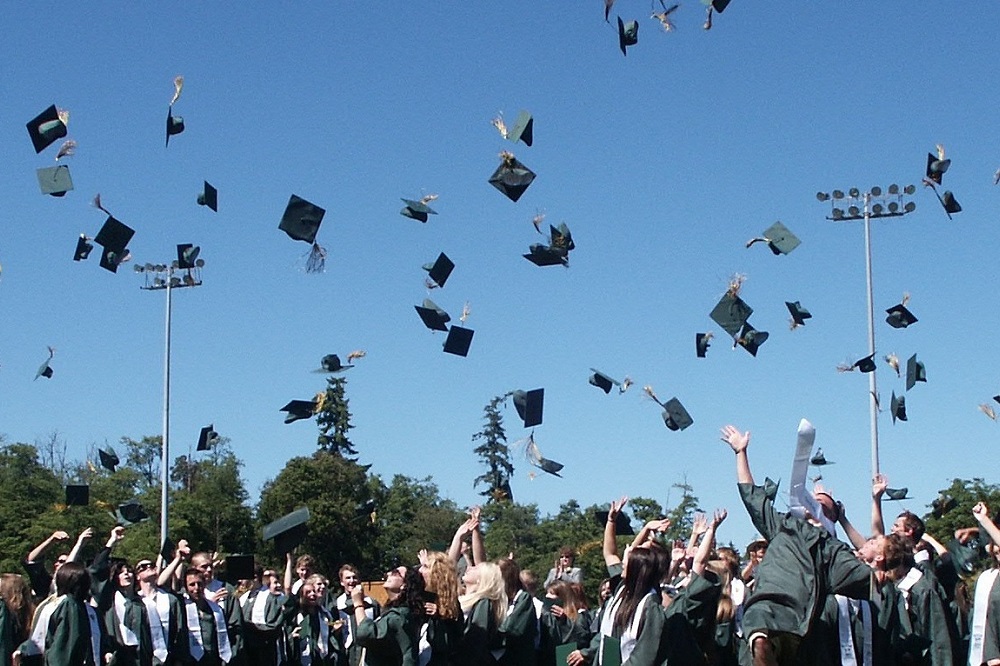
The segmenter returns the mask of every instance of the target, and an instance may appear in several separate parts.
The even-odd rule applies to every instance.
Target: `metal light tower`
[[[904,202],[905,197],[914,194],[916,188],[912,185],[908,185],[901,189],[898,185],[892,183],[885,192],[878,185],[863,193],[856,188],[852,188],[846,193],[836,189],[832,193],[818,192],[816,196],[819,201],[832,201],[832,213],[826,219],[838,221],[864,220],[864,225],[868,318],[868,355],[875,355],[875,339],[871,237],[871,220],[875,218],[900,217],[916,210],[916,205],[911,201]],[[877,415],[878,413],[876,372],[868,372],[869,378],[870,424],[871,440],[871,466],[873,479],[879,472],[878,431]]]
[[[135,272],[145,274],[145,284],[139,288],[146,290],[166,290],[164,377],[163,429],[161,452],[161,496],[160,541],[161,545],[166,541],[168,530],[169,432],[171,335],[172,293],[174,289],[200,286],[202,282],[200,273],[205,261],[197,258],[200,247],[188,245],[178,245],[178,258],[169,265],[159,264],[135,265]]]

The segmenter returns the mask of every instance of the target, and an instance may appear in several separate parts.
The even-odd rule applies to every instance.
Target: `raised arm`
[[[190,554],[190,549],[186,540],[181,539],[178,543],[174,551],[173,557],[169,563],[165,563],[165,567],[160,573],[157,579],[157,587],[165,587],[171,582],[174,575],[183,559]]]
[[[846,511],[843,504],[838,501],[839,512],[838,522],[843,529],[851,545],[856,549],[860,548],[866,541],[865,537],[855,528],[846,515]]]
[[[81,532],[76,542],[70,552],[67,561],[74,562],[78,562],[79,560],[80,552],[83,546],[93,535],[93,528],[88,527]]]
[[[57,530],[33,549],[31,550],[26,559],[27,562],[33,562],[42,557],[47,549],[56,541],[63,541],[69,539],[69,535],[65,531]]]
[[[471,540],[471,551],[474,565],[487,561],[487,557],[482,534],[480,527],[480,516],[481,510],[479,506],[474,506],[470,513],[472,539]]]
[[[754,485],[754,480],[751,473],[747,453],[747,449],[750,441],[751,433],[748,431],[741,433],[734,425],[728,425],[721,429],[721,439],[728,444],[736,455],[736,463],[737,481],[741,484],[749,484]]]
[[[979,523],[982,530],[986,532],[995,544],[1000,544],[1000,531],[991,519],[988,507],[984,502],[979,502],[973,508],[973,514],[975,518]]]
[[[876,474],[873,480],[872,489],[872,497],[873,501],[872,508],[872,521],[871,528],[874,536],[881,536],[885,534],[885,530],[881,504],[882,496],[884,493],[888,483],[887,477],[881,474]]]
[[[714,549],[716,532],[718,527],[727,517],[727,512],[724,508],[715,511],[713,519],[707,523],[707,529],[695,555],[692,565],[692,573],[702,575]]]
[[[602,547],[603,554],[606,565],[609,567],[621,564],[621,559],[617,553],[616,532],[616,520],[619,513],[628,500],[628,496],[623,496],[619,500],[611,502],[604,531]]]
[[[632,543],[632,547],[637,547],[647,542],[655,532],[668,530],[672,522],[668,519],[661,519],[647,522],[635,536]]]
[[[294,565],[293,556],[291,551],[286,552],[286,562],[284,571],[283,584],[285,593],[292,596],[293,573]]]

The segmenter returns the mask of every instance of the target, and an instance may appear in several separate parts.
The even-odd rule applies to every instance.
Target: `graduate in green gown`
[[[339,632],[342,622],[323,606],[326,591],[325,580],[320,574],[313,574],[305,580],[299,588],[299,594],[289,596],[284,605],[281,620],[285,634],[285,652],[287,663],[293,666],[333,666],[346,660]]]
[[[455,565],[444,552],[421,550],[419,556],[420,566],[419,570],[424,579],[424,605],[426,617],[426,623],[422,633],[420,661],[428,666],[452,666],[459,663],[459,652],[464,631],[464,619],[459,600],[458,578]]]
[[[90,595],[91,582],[88,570],[74,562],[67,562],[56,573],[55,578],[57,597],[48,620],[43,659],[45,666],[104,666],[103,656],[108,653],[97,612],[87,601]]]
[[[197,569],[190,569],[185,572],[185,623],[188,642],[187,663],[202,666],[219,666],[230,663],[233,657],[232,645],[225,614],[221,606],[207,598],[205,594],[205,584],[202,572]]]
[[[365,614],[362,602],[364,594],[363,586],[358,585],[351,591],[357,622],[357,640],[365,651],[365,663],[369,666],[417,666],[420,627],[425,621],[424,599],[424,580],[418,570],[399,567],[387,572],[384,587],[390,598],[378,620],[369,620]]]
[[[503,641],[504,651],[497,662],[502,666],[535,666],[537,659],[536,643],[538,635],[538,621],[532,597],[522,586],[520,578],[520,569],[513,559],[503,558],[495,562],[500,568],[505,584],[505,590],[510,604],[506,615],[498,628]]]
[[[175,666],[187,660],[188,640],[184,600],[182,596],[157,585],[160,573],[152,560],[145,558],[136,562],[137,592],[146,609],[146,616],[149,626],[154,666]],[[168,567],[169,571],[163,574],[168,580],[180,559],[182,547],[186,547],[186,542],[181,539],[173,562]]]
[[[34,609],[31,590],[24,578],[19,575],[9,573],[0,575],[0,666],[11,666],[13,655],[20,644],[29,637],[31,626],[31,619]]]
[[[245,652],[249,666],[276,666],[282,660],[283,634],[283,608],[286,598],[282,591],[284,585],[275,571],[262,571],[261,584],[240,596],[239,603],[243,618]]]
[[[112,647],[113,657],[109,666],[152,666],[153,656],[153,649],[147,609],[135,589],[134,571],[125,560],[114,560],[110,566],[110,573],[103,597],[98,600],[98,610],[104,623],[104,630]]]
[[[504,580],[498,565],[492,562],[485,561],[467,568],[463,578],[466,592],[459,599],[464,615],[464,632],[459,652],[460,664],[467,666],[495,666],[499,657],[503,650],[503,640],[498,628],[507,614],[508,602]]]
[[[218,604],[223,610],[226,622],[232,655],[231,664],[243,664],[242,646],[243,628],[242,613],[235,587],[214,577],[214,561],[210,553],[204,552],[198,552],[191,555],[191,567],[197,570],[202,574],[204,586],[204,596]]]

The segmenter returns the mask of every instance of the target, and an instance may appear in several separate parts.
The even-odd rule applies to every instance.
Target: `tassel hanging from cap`
[[[305,269],[307,273],[321,273],[325,271],[325,263],[328,251],[317,243],[313,243],[311,250],[306,261]]]

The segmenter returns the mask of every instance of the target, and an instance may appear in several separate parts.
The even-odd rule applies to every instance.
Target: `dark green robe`
[[[243,626],[242,613],[235,587],[231,584],[213,579],[206,587],[206,592],[214,591],[225,588],[228,594],[222,602],[218,604],[223,610],[226,621],[232,656],[228,666],[240,666],[245,663],[243,651]]]
[[[591,628],[593,617],[589,611],[581,610],[575,619],[571,620],[565,616],[558,617],[553,615],[547,607],[541,615],[541,639],[538,660],[539,666],[553,666],[555,662],[555,651],[557,646],[569,643],[575,644],[577,649],[588,647],[594,634]]]
[[[480,599],[465,616],[465,626],[460,653],[460,662],[466,666],[494,666],[498,663],[492,652],[503,648],[502,638],[488,599]]]
[[[910,663],[926,666],[951,666],[956,663],[955,656],[955,646],[954,626],[949,615],[944,592],[934,578],[925,574],[910,589],[907,596],[897,587],[895,598],[899,621],[899,635],[896,641],[902,656],[911,660]]]
[[[167,596],[169,606],[169,615],[166,640],[166,648],[168,652],[168,657],[162,666],[175,666],[181,663],[186,663],[190,660],[187,627],[187,621],[184,598],[179,594],[163,588],[158,588],[158,594]],[[156,612],[157,616],[153,620],[154,625],[159,623],[158,612]],[[154,654],[153,660],[155,664],[160,664]],[[152,611],[147,607],[147,615]]]
[[[243,646],[248,666],[275,666],[278,662],[278,650],[283,638],[283,604],[285,597],[271,594],[267,587],[262,587],[250,592],[241,606],[243,625]],[[259,595],[265,595],[263,623],[254,624],[252,614],[255,603]]]
[[[357,641],[366,651],[365,663],[369,666],[417,666],[420,618],[413,618],[409,609],[404,607],[385,608],[379,618],[373,621],[368,619],[358,625],[357,634]]]
[[[5,666],[11,666],[11,656],[21,641],[19,635],[20,631],[15,620],[14,614],[10,612],[5,602],[0,599],[0,665]]]
[[[303,662],[303,653],[307,645],[309,649],[309,659],[311,666],[332,666],[342,662],[346,657],[337,630],[332,624],[335,620],[335,616],[323,610],[317,609],[310,613],[302,613],[297,604],[285,603],[283,615],[285,634],[285,647],[286,663],[292,666],[301,666]],[[321,656],[320,647],[322,640],[322,623],[328,623],[328,632],[325,646],[326,656]],[[293,638],[293,632],[298,629],[298,636]],[[295,609],[290,615],[289,608]]]
[[[103,666],[103,664],[95,665],[91,637],[91,625],[85,603],[64,596],[51,615],[45,642],[44,661],[45,666]],[[106,651],[103,645],[99,653],[103,656]]]
[[[503,641],[504,653],[499,660],[500,666],[535,666],[537,658],[536,641],[538,637],[538,618],[535,612],[533,597],[524,590],[518,592],[506,616],[498,629]]]
[[[1000,659],[1000,577],[993,584],[989,594],[983,645],[982,659],[984,663],[992,659]],[[968,630],[971,637],[972,626],[975,609],[974,607],[969,614]],[[972,597],[974,602],[975,592],[974,586],[969,586],[973,589]]]
[[[828,595],[808,634],[804,637],[800,646],[798,663],[804,666],[841,666],[839,623],[839,606],[835,595]],[[890,663],[889,638],[887,631],[881,627],[879,609],[875,604],[871,604],[872,644],[872,660],[873,666]],[[863,664],[864,635],[863,616],[851,606],[849,610],[855,658],[859,666]]]
[[[340,614],[340,618],[344,623],[340,639],[348,656],[348,666],[359,666],[361,654],[361,647],[354,638],[357,634],[357,625],[352,597],[344,592],[331,603]],[[379,604],[369,597],[365,597],[366,612],[371,611],[371,619],[377,619],[381,613],[381,608]]]
[[[456,604],[454,619],[447,619],[437,615],[427,617],[427,623],[426,638],[430,646],[431,653],[428,666],[452,666],[458,663],[464,629],[464,625],[461,608]]]
[[[129,646],[125,644],[114,605],[113,595],[111,607],[104,609],[101,618],[103,622],[103,629],[108,639],[113,656],[109,666],[152,666],[153,658],[153,649],[146,607],[139,598],[126,595],[124,611],[123,624],[134,633],[138,641],[138,646]]]

